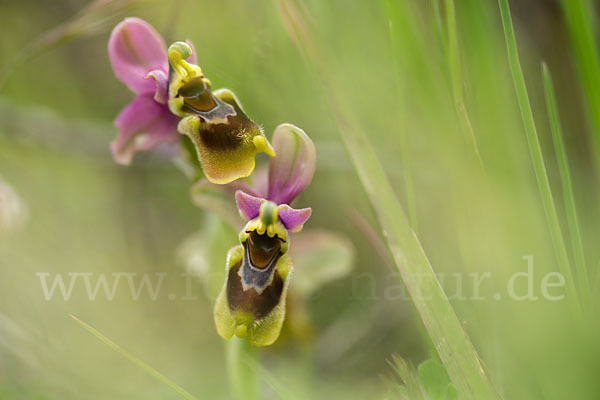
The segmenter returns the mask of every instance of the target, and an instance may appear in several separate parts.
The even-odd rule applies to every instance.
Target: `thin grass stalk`
[[[440,46],[441,51],[448,71],[448,76],[450,83],[455,110],[462,132],[471,143],[475,155],[479,163],[483,166],[483,161],[481,157],[475,134],[466,106],[464,94],[457,29],[455,10],[455,5],[453,0],[445,0],[446,22],[447,28],[443,30],[443,23],[438,0],[431,0],[433,11],[434,22],[436,27],[436,32]]]
[[[571,181],[571,174],[569,169],[568,160],[563,140],[563,136],[555,94],[551,76],[549,69],[546,63],[542,63],[542,72],[544,83],[544,90],[548,115],[549,117],[554,147],[558,163],[562,186],[563,199],[565,206],[566,213],[577,276],[581,293],[586,302],[589,301],[590,291],[590,284],[585,259],[585,255],[579,225],[573,188]]]
[[[187,400],[198,400],[197,398],[168,378],[156,370],[146,364],[123,349],[96,329],[71,314],[68,315],[82,327],[106,344],[111,348],[156,379],[170,388],[181,397]]]
[[[410,158],[407,133],[403,126],[397,130],[401,144],[401,159],[405,190],[405,194],[411,226],[414,231],[418,233],[418,221],[416,204],[416,200],[412,178]],[[392,20],[388,19],[390,41],[392,58],[395,72],[397,88],[401,93],[402,89],[403,75],[400,66],[397,48],[396,38],[398,35],[395,30],[395,26]],[[400,103],[401,114],[403,114],[405,109],[402,93],[398,96]],[[404,120],[401,116],[399,120]]]
[[[480,164],[483,165],[476,138],[467,109],[465,103],[458,39],[454,0],[445,0],[447,30],[446,32],[447,36],[445,41],[447,45],[446,53],[454,102],[457,114],[461,128],[471,142],[475,154]]]
[[[553,198],[549,181],[544,162],[540,144],[530,103],[524,77],[520,63],[515,35],[509,7],[507,0],[498,0],[507,47],[508,57],[513,80],[524,125],[531,158],[552,242],[559,267],[565,278],[567,291],[571,303],[576,311],[580,312],[580,301],[573,277],[572,271]]]
[[[370,143],[364,133],[351,118],[350,114],[342,112],[331,90],[326,90],[328,72],[320,62],[315,42],[303,23],[298,11],[292,2],[277,0],[284,21],[293,39],[309,64],[311,70],[319,73],[314,77],[320,85],[325,99],[337,124],[339,132],[376,215],[385,239],[398,271],[406,285],[407,289],[439,356],[462,399],[468,400],[500,399],[488,378],[476,352],[437,279],[424,251],[406,216]]]
[[[431,0],[433,18],[436,30],[436,35],[438,39],[441,51],[446,58],[447,46],[446,35],[444,35],[442,25],[443,27],[442,21],[439,3],[439,0]]]
[[[448,67],[450,71],[450,75],[454,99],[457,104],[463,100],[462,72],[461,74],[460,56],[458,42],[458,36],[456,24],[455,7],[453,0],[445,0],[446,22],[447,25],[446,34],[448,46],[447,57]]]
[[[597,38],[597,27],[594,19],[596,14],[593,3],[588,0],[561,0],[562,5],[580,75],[580,83],[586,98],[587,111],[592,127],[592,136],[597,173],[597,178],[600,179],[600,57]]]

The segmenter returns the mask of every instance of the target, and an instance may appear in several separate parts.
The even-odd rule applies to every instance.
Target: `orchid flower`
[[[309,299],[322,288],[349,275],[354,267],[355,253],[353,244],[344,234],[319,228],[304,229],[293,235],[293,242],[286,254],[293,260],[294,267],[293,280],[286,293],[285,308],[285,317],[277,343],[290,340],[299,345],[306,345],[316,339],[314,326],[309,313]],[[182,241],[177,250],[177,264],[185,269],[186,273],[201,282],[206,299],[214,303],[222,290],[223,282],[218,280],[223,277],[222,257],[236,243],[236,232],[227,221],[210,213],[203,219],[199,230]],[[335,320],[330,320],[331,325],[338,322]]]
[[[249,196],[256,197],[261,204],[271,200],[275,203],[291,204],[296,196],[310,183],[315,169],[315,148],[309,137],[300,129],[286,123],[276,128],[272,140],[277,156],[271,159],[268,168],[257,168],[252,175],[253,185],[246,180],[238,180],[225,185],[216,185],[203,178],[191,190],[192,200],[200,207],[210,212],[212,216],[204,220],[201,231],[185,240],[178,251],[179,262],[207,286],[209,300],[217,301],[215,320],[219,331],[224,338],[229,338],[235,333],[236,321],[229,308],[226,290],[211,277],[222,272],[219,261],[225,249],[234,244],[231,237],[242,225],[240,216],[247,220],[249,211],[244,206],[240,207],[244,212],[240,213],[234,200],[239,190],[237,197],[243,201]],[[287,333],[287,337],[304,344],[312,338],[312,326],[307,315],[306,304],[312,293],[328,283],[350,274],[354,260],[354,249],[349,239],[337,233],[319,229],[303,231],[294,235],[293,246],[288,246],[286,265],[293,259],[294,283],[277,297],[271,300],[271,306],[279,299],[286,301],[273,307],[269,325],[264,323],[266,317],[254,319],[271,328],[262,331],[262,337],[248,328],[240,328],[239,334],[246,334],[254,344],[266,344],[268,339],[277,338],[279,323],[283,321],[282,333]],[[237,250],[231,251],[227,261],[227,280],[229,280],[229,271],[244,257],[244,246],[237,246]],[[253,321],[251,313],[245,321]]]
[[[169,66],[166,47],[163,39],[150,24],[138,18],[126,18],[113,29],[108,44],[108,52],[111,65],[115,75],[137,96],[119,114],[114,121],[119,133],[111,145],[111,151],[116,162],[125,165],[129,165],[137,151],[148,151],[163,143],[176,144],[180,139],[180,134],[176,131],[179,118],[171,113],[168,106],[168,80]],[[189,56],[189,62],[195,62],[195,54]]]
[[[256,153],[265,152],[273,157],[274,153],[260,126],[246,115],[234,93],[226,89],[211,92],[210,82],[195,63],[196,58],[190,42],[176,42],[167,49],[162,37],[146,22],[137,18],[127,18],[115,27],[109,40],[108,51],[111,64],[116,76],[137,95],[134,99],[114,120],[119,132],[111,147],[114,159],[121,164],[129,165],[136,151],[148,151],[163,143],[175,144],[182,141],[179,133],[189,136],[195,146],[204,174],[211,183],[225,184],[250,175],[255,167]]]
[[[279,336],[285,316],[285,301],[293,266],[293,260],[286,254],[289,248],[288,231],[299,231],[311,215],[311,208],[295,209],[288,205],[302,192],[311,181],[316,166],[316,151],[313,143],[303,130],[289,124],[282,124],[273,133],[274,148],[279,155],[271,159],[267,188],[263,193],[249,186],[245,188],[253,194],[239,189],[235,195],[239,214],[248,221],[239,234],[240,245],[233,247],[228,254],[226,264],[227,277],[216,303],[214,315],[217,331],[223,338],[230,339],[234,334],[241,338],[247,337],[253,346],[271,345]]]
[[[225,184],[250,175],[255,167],[255,154],[265,152],[271,156],[275,156],[273,149],[265,136],[261,127],[247,116],[234,93],[226,88],[212,92],[210,82],[203,74],[199,66],[189,63],[185,59],[191,55],[193,50],[187,43],[177,42],[169,47],[168,55],[171,68],[169,76],[169,107],[172,113],[182,118],[178,125],[179,132],[186,135],[193,141],[205,175],[212,183]]]

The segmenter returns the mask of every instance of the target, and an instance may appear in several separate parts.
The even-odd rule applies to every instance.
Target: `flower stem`
[[[259,400],[258,382],[256,373],[250,362],[255,360],[257,355],[257,349],[250,346],[247,340],[239,339],[235,336],[226,343],[226,357],[227,367],[231,388],[235,399],[240,400]]]

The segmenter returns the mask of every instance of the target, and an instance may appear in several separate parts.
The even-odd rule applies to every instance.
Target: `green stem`
[[[542,70],[547,108],[555,151],[558,163],[562,186],[563,199],[565,206],[571,241],[575,262],[577,276],[580,290],[584,299],[589,301],[590,291],[590,285],[585,261],[585,257],[579,225],[573,189],[571,181],[571,175],[568,164],[568,160],[563,140],[563,134],[560,122],[557,104],[551,76],[547,65],[542,62]]]
[[[256,372],[254,368],[249,364],[256,359],[257,349],[250,346],[247,340],[240,339],[234,337],[226,342],[226,358],[228,375],[234,398],[238,400],[259,400],[259,390]]]
[[[506,40],[509,63],[525,130],[530,153],[538,186],[556,257],[561,271],[565,277],[567,292],[576,311],[580,311],[579,297],[575,287],[571,268],[551,191],[549,180],[547,175],[540,144],[528,95],[524,77],[519,60],[517,45],[509,7],[507,0],[498,0]]]

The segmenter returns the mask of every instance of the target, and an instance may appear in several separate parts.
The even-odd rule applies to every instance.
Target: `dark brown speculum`
[[[234,150],[242,146],[245,133],[260,130],[259,126],[249,118],[245,114],[237,104],[228,102],[216,97],[203,77],[196,77],[183,85],[178,91],[177,95],[183,99],[182,111],[199,116],[203,122],[208,123],[201,127],[198,133],[198,138],[206,148],[212,151],[219,151]]]
[[[247,242],[247,248],[249,252],[250,261],[255,268],[263,269],[267,267],[270,261],[281,252],[281,246],[283,241],[276,235],[272,238],[265,234],[261,235],[254,231],[249,234]]]
[[[207,112],[217,107],[217,102],[211,92],[210,87],[203,77],[196,77],[187,82],[179,89],[177,94],[184,98],[184,111],[193,112]]]

